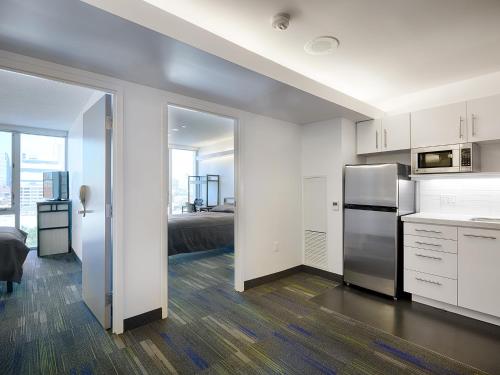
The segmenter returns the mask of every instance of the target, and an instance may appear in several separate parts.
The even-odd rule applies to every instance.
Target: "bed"
[[[7,292],[12,292],[12,283],[16,282],[20,284],[23,272],[23,264],[28,254],[29,250],[25,243],[26,242],[27,234],[21,230],[11,227],[0,227],[0,281],[7,281]]]
[[[208,212],[197,212],[170,216],[168,222],[168,250],[169,256],[178,254],[227,248],[234,248],[234,205],[225,204],[214,208]]]

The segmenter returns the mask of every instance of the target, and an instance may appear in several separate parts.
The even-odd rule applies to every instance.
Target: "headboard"
[[[235,198],[233,197],[227,197],[225,198],[224,199],[224,204],[234,205],[235,203]]]

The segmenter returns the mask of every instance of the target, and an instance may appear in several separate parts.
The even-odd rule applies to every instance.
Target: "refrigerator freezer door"
[[[344,250],[344,281],[350,283],[391,296],[396,296],[396,290],[397,238],[398,217],[396,212],[389,212],[351,209],[345,209]]]
[[[398,168],[397,164],[378,164],[376,165],[354,165],[345,167],[345,204],[377,206],[397,207],[398,197]]]

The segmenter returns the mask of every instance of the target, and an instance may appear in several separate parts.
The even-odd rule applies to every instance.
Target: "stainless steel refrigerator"
[[[403,289],[403,234],[401,216],[415,211],[415,184],[409,179],[410,167],[402,164],[367,164],[363,165],[349,165],[345,166],[344,189],[344,282],[362,287],[397,298]]]

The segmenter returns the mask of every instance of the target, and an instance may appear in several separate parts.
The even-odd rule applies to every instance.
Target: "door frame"
[[[124,124],[124,89],[118,80],[101,75],[84,71],[45,61],[0,50],[0,69],[6,70],[84,87],[101,91],[112,95],[113,101],[112,174],[112,204],[113,208],[112,223],[112,253],[113,303],[112,332],[118,334],[123,333],[124,309],[124,256],[123,245],[124,225],[123,221],[124,213],[124,175],[123,150],[124,136],[123,132]]]
[[[161,178],[162,200],[161,245],[161,294],[162,318],[168,317],[168,221],[169,211],[168,207],[170,190],[169,191],[170,177],[170,158],[168,136],[168,110],[170,106],[174,106],[215,115],[233,120],[234,124],[234,196],[236,204],[234,218],[234,287],[236,291],[240,292],[244,291],[244,282],[242,240],[240,233],[242,214],[241,206],[242,196],[242,188],[240,180],[241,170],[240,147],[240,122],[240,118],[232,111],[219,110],[220,105],[214,105],[217,109],[210,108],[200,102],[193,104],[192,98],[184,97],[186,100],[182,98],[168,99],[163,103],[162,110],[161,149]]]

